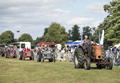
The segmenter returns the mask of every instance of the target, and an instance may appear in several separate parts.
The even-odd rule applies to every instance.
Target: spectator
[[[114,51],[114,45],[111,50],[111,53],[115,52]]]
[[[115,46],[114,50],[113,54],[114,52],[115,61],[116,63],[117,55],[117,48]]]
[[[17,48],[15,44],[14,46],[14,50],[18,49]]]
[[[78,47],[82,45],[81,44],[79,41],[78,46]],[[81,40],[81,42],[82,42],[82,41]]]
[[[44,48],[43,47],[44,51],[48,51],[48,48],[46,44]]]
[[[67,49],[69,49],[69,52],[71,52],[71,46]]]
[[[65,51],[66,54],[66,50],[65,46],[63,50]]]

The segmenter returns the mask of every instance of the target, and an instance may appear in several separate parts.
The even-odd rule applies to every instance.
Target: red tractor
[[[12,58],[17,58],[16,52],[16,48],[15,50],[14,46],[8,46],[5,53],[5,58],[14,57]]]
[[[26,60],[24,59],[29,57],[31,59],[29,60],[34,60],[34,56],[32,51],[28,48],[24,48],[20,53],[19,56],[19,60]]]

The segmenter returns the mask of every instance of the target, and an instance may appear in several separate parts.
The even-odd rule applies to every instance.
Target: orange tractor
[[[112,69],[113,67],[113,61],[109,56],[108,60],[106,57],[106,53],[103,47],[99,45],[98,46],[95,42],[91,44],[91,35],[89,38],[89,42],[88,49],[86,52],[83,46],[78,46],[80,47],[76,48],[74,55],[74,62],[75,68],[85,68],[86,70],[90,70],[91,66],[90,68],[90,64],[94,63],[95,65],[96,63],[97,68],[103,68],[107,67],[108,69]]]

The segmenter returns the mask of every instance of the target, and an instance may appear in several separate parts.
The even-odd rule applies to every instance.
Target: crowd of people
[[[120,46],[117,48],[113,46],[112,47],[112,48],[108,50],[113,54],[114,63],[118,63],[119,67],[120,65]]]
[[[70,46],[66,46],[68,47],[65,47],[62,49],[61,50],[57,49],[56,51],[57,55],[57,59],[61,61],[62,59],[62,61],[66,61],[73,62],[74,58],[74,52],[76,48],[76,46],[71,46],[73,47]]]

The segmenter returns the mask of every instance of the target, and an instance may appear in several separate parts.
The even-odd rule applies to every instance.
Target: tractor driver
[[[84,40],[83,41],[83,46],[86,52],[87,51],[88,51],[89,40],[87,38],[89,37],[86,35]]]

